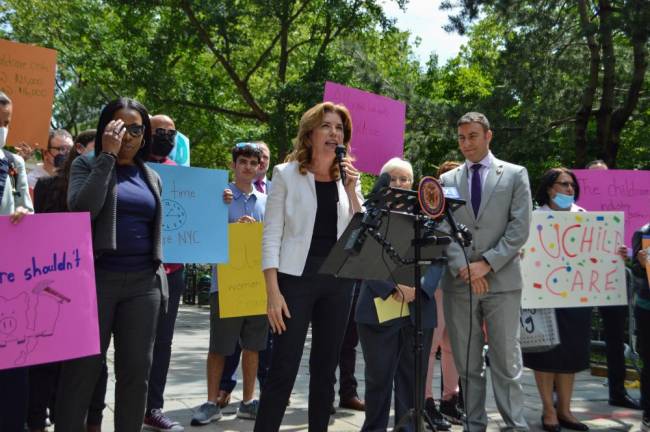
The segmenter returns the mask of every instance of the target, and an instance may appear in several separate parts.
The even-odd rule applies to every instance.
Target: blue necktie
[[[475,218],[478,214],[481,202],[481,196],[482,190],[481,183],[480,168],[483,166],[480,164],[475,164],[471,166],[472,172],[473,170],[471,185],[471,201],[475,216]]]

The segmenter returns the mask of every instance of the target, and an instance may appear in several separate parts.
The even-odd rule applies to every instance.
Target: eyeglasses
[[[408,182],[412,181],[409,177],[401,176],[399,177],[391,177],[391,182],[407,183]]]
[[[155,135],[168,137],[170,139],[175,137],[177,133],[178,132],[174,129],[156,128],[154,132]]]
[[[131,136],[136,137],[142,136],[145,130],[145,126],[142,124],[131,124],[129,125],[125,125],[124,128]]]
[[[52,152],[56,152],[58,154],[64,154],[64,155],[68,154],[72,147],[70,146],[51,146],[47,149],[52,153]]]
[[[569,188],[570,187],[574,189],[576,188],[576,184],[572,182],[555,182],[554,184],[560,185],[561,186],[565,188]]]

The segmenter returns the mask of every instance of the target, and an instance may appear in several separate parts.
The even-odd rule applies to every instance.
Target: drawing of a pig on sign
[[[39,338],[52,336],[56,330],[56,326],[62,305],[71,301],[52,287],[53,280],[45,280],[36,284],[31,291],[24,291],[11,298],[0,297],[0,354],[4,351],[16,354],[14,365],[19,366],[25,363],[29,354],[38,346]]]

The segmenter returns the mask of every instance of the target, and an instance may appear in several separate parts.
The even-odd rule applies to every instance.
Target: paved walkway
[[[241,397],[241,382],[233,392],[231,405],[225,409],[222,420],[203,427],[189,427],[193,409],[205,401],[206,395],[205,372],[205,362],[208,343],[209,324],[207,307],[181,306],[176,327],[173,352],[166,392],[165,410],[171,417],[180,421],[188,431],[252,431],[253,421],[235,419],[236,405]],[[605,380],[583,372],[576,377],[573,406],[576,416],[585,421],[594,431],[638,431],[640,427],[641,412],[624,409],[613,409],[607,403],[608,394]],[[308,358],[310,349],[310,340],[308,336],[298,378],[283,422],[282,431],[307,431]],[[526,416],[533,431],[540,431],[541,406],[531,370],[526,370],[523,382],[526,399]],[[360,429],[364,418],[363,413],[338,409],[331,419],[329,431],[355,431]],[[112,374],[112,357],[109,352],[109,368],[111,372],[107,397],[108,408],[105,413],[104,431],[113,431],[112,411],[114,406],[114,378]],[[488,413],[490,420],[489,431],[497,431],[503,425],[495,405],[491,389],[488,389]],[[359,352],[357,364],[357,377],[360,386],[359,391],[363,396],[364,386],[362,357]],[[629,390],[633,396],[639,397],[638,390]],[[436,387],[433,394],[440,395],[440,390]],[[452,431],[462,431],[462,427],[457,426]]]

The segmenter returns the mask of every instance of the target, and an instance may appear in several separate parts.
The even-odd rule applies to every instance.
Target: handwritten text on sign
[[[590,211],[622,211],[625,215],[625,244],[631,247],[631,239],[634,232],[650,220],[650,171],[624,170],[574,170],[579,182],[581,189],[579,205]]]
[[[4,246],[0,248],[0,369],[44,363],[87,356],[99,353],[99,338],[92,244],[90,230],[90,219],[88,213],[28,215],[17,225],[10,224],[9,217],[0,217],[0,233]]]
[[[12,99],[13,105],[13,116],[8,138],[8,143],[13,145],[23,141],[33,145],[43,146],[47,144],[53,102],[56,70],[56,51],[36,46],[18,43],[0,39],[0,89]]]
[[[228,240],[227,235],[227,206],[223,203],[222,194],[227,184],[227,171],[166,165],[150,163],[149,167],[157,171],[161,178],[163,186],[162,205],[163,218],[162,235],[164,263],[215,263],[227,261]]]
[[[522,306],[526,308],[558,308],[565,307],[627,304],[624,263],[621,257],[616,254],[617,249],[623,242],[623,231],[624,217],[622,212],[552,212],[538,211],[533,213],[530,235],[525,247],[523,262],[524,286]]]
[[[260,315],[265,314],[267,309],[267,298],[261,264],[263,223],[233,223],[228,225],[230,238],[229,259],[228,264],[220,264],[217,271],[218,279],[219,310],[221,318]]]
[[[355,158],[355,166],[364,172],[378,175],[385,162],[394,157],[402,157],[404,140],[406,105],[402,102],[382,96],[330,82],[326,82],[323,100],[345,105],[350,112],[352,118],[353,128],[351,142],[351,151]]]

